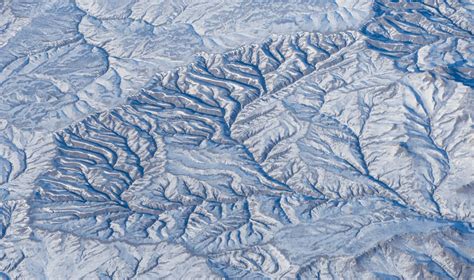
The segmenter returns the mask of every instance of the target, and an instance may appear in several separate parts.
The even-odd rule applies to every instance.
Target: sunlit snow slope
[[[0,3],[0,279],[472,279],[474,271],[474,5],[461,0],[391,1],[387,0],[273,1],[78,1],[9,1]]]

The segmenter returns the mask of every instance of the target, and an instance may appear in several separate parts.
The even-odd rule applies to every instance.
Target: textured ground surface
[[[0,0],[0,279],[446,279],[473,279],[474,263],[474,5],[462,0],[391,1],[387,0],[248,1],[194,0],[158,1],[133,0],[113,1],[103,0],[49,1]]]

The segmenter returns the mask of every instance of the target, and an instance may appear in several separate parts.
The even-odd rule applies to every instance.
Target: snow
[[[474,258],[473,203],[474,172],[474,90],[472,4],[459,0],[391,1],[252,1],[186,0],[153,2],[137,0],[113,1],[7,1],[0,3],[0,279],[401,279],[472,279]]]

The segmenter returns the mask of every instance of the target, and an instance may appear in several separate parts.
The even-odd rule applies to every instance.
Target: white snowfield
[[[307,0],[291,1],[235,0],[117,1],[101,0],[10,0],[0,1],[0,279],[474,279],[474,4],[463,0],[429,0],[419,1],[385,0]]]

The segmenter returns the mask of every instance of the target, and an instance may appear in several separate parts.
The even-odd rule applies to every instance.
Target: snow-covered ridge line
[[[355,41],[354,34],[345,32],[327,36],[314,33],[306,33],[295,36],[280,37],[259,47],[242,48],[224,55],[217,55],[185,68],[163,74],[160,82],[142,91],[140,95],[130,98],[127,105],[91,117],[57,134],[57,156],[53,161],[54,171],[47,172],[37,180],[42,189],[33,198],[32,218],[35,224],[40,225],[47,221],[49,228],[56,228],[54,220],[61,219],[57,227],[76,233],[80,228],[69,228],[63,219],[73,219],[62,216],[68,212],[55,212],[61,216],[42,213],[41,209],[61,208],[76,205],[77,211],[86,210],[84,218],[97,216],[106,211],[106,215],[116,212],[119,217],[129,214],[128,202],[120,197],[133,183],[157,165],[164,165],[164,158],[156,155],[164,152],[167,145],[178,147],[182,145],[188,149],[210,149],[210,153],[233,151],[240,158],[233,158],[229,171],[222,163],[218,167],[229,173],[229,179],[236,176],[244,181],[239,184],[230,184],[230,189],[240,196],[251,193],[265,191],[265,185],[273,189],[289,189],[285,185],[269,177],[253,159],[247,148],[231,138],[230,128],[240,110],[260,96],[276,91],[313,71],[314,65]],[[172,153],[167,155],[169,161],[187,161]],[[149,217],[142,213],[146,217],[154,222],[158,217]],[[245,169],[251,176],[240,174]],[[200,168],[208,168],[202,162]]]

